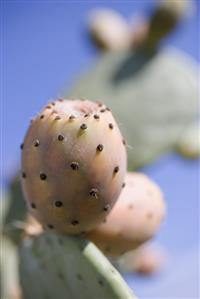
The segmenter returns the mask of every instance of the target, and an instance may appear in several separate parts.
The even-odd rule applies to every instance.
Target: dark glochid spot
[[[77,275],[77,279],[80,280],[82,280],[82,275],[78,273]]]
[[[99,119],[101,117],[97,114],[94,114],[94,119]]]
[[[63,141],[64,140],[64,136],[60,134],[59,136],[58,134],[58,139],[59,141]]]
[[[56,207],[60,207],[63,206],[63,203],[60,201],[56,201],[55,204]]]
[[[101,152],[103,149],[103,145],[101,144],[99,144],[96,149],[97,149],[97,151]]]
[[[110,205],[106,205],[103,207],[103,211],[108,211],[110,209]]]
[[[46,180],[47,176],[45,173],[40,173],[40,179],[42,180]]]
[[[55,227],[51,224],[49,224],[47,225],[49,229],[53,229]]]
[[[69,120],[71,120],[75,119],[75,116],[74,115],[70,115],[69,118]]]
[[[99,285],[103,286],[104,284],[102,280],[98,280]]]
[[[96,198],[97,198],[98,194],[98,189],[94,188],[93,187],[90,191],[90,196],[92,196]]]
[[[37,147],[39,146],[40,142],[37,138],[34,143],[34,146]]]
[[[113,171],[114,173],[115,174],[119,172],[119,166],[116,166]]]
[[[80,127],[80,129],[84,130],[87,129],[87,126],[84,122]]]
[[[77,171],[79,169],[79,165],[78,162],[72,162],[70,165],[70,166],[72,169],[73,170]]]
[[[35,203],[31,203],[31,207],[34,209],[36,209],[36,207]]]
[[[79,221],[77,220],[72,220],[71,223],[74,227],[75,226],[79,224]]]
[[[126,142],[124,138],[122,141],[123,145],[126,145]]]

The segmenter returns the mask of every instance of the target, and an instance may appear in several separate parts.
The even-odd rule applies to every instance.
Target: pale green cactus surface
[[[62,299],[111,299],[131,299],[136,298],[116,269],[110,263],[106,258],[92,243],[85,240],[80,237],[65,237],[49,233],[45,233],[36,237],[24,239],[23,244],[20,250],[20,276],[24,299],[53,299],[57,298]]]
[[[96,101],[102,101],[111,108],[113,113],[128,144],[129,169],[136,168],[147,164],[168,151],[175,149],[179,138],[189,125],[197,120],[198,110],[198,65],[188,56],[179,51],[172,48],[161,49],[154,52],[149,52],[144,49],[139,48],[131,52],[109,52],[101,55],[93,67],[84,74],[67,94],[69,96],[79,97],[81,96]]]

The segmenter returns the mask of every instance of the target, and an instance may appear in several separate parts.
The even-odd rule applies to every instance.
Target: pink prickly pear
[[[102,104],[91,102],[87,100],[64,100],[60,99],[48,104],[31,124],[29,128],[22,146],[22,183],[23,189],[28,206],[33,216],[46,227],[57,232],[71,234],[76,234],[93,229],[103,221],[112,208],[120,194],[126,170],[126,151],[121,134],[109,108],[107,108]]]
[[[144,175],[137,173],[128,173],[125,180],[126,181],[126,185],[119,198],[115,206],[109,215],[105,223],[101,224],[93,231],[86,233],[86,238],[92,241],[108,256],[116,257],[136,248],[152,237],[156,233],[165,214],[165,205],[162,194],[158,186]]]

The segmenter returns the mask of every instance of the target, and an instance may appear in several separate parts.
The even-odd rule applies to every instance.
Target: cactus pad
[[[24,222],[26,218],[26,205],[24,199],[23,201],[23,196],[20,183],[20,180],[18,176],[15,176],[10,183],[8,196],[9,197],[4,200],[2,205],[5,206],[5,211],[2,211],[3,219],[3,233],[14,242],[18,243],[20,239]]]
[[[129,145],[129,169],[134,169],[131,167],[139,167],[150,162],[162,154],[175,148],[175,145],[182,132],[186,129],[187,125],[197,119],[198,107],[198,77],[197,66],[192,59],[174,49],[166,49],[149,53],[139,48],[131,52],[111,52],[100,56],[95,66],[84,75],[72,89],[68,94],[75,96],[82,96],[87,97],[93,100],[103,100],[112,110]]]
[[[116,298],[127,299],[136,298],[116,270],[96,247],[91,243],[83,239],[75,237],[65,237],[48,233],[37,236],[33,239],[30,238],[24,239],[20,254],[20,273],[24,299],[33,299],[37,298],[50,299],[61,298],[80,299],[92,299],[101,298],[112,299]]]

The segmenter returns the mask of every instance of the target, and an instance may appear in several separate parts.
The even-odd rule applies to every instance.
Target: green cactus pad
[[[8,238],[1,236],[0,235],[1,239],[0,261],[1,286],[1,294],[0,298],[3,299],[8,299],[13,298],[15,291],[19,290],[18,271],[18,252],[17,248]]]
[[[24,299],[53,299],[57,298],[82,299],[109,299],[116,298],[127,299],[136,298],[126,284],[118,272],[95,246],[90,242],[78,237],[65,237],[57,235],[44,233],[37,237],[24,239],[22,247],[20,251],[20,276]]]
[[[21,234],[23,229],[23,225],[26,217],[26,205],[23,196],[21,188],[19,176],[15,176],[17,177],[14,177],[10,184],[10,187],[9,192],[7,198],[3,200],[6,207],[2,214],[3,216],[3,233],[14,242],[17,243],[19,242]]]
[[[130,146],[128,150],[129,158],[129,169],[140,167],[150,162],[159,156],[175,148],[175,146],[182,132],[186,129],[187,125],[197,119],[198,109],[198,70],[197,66],[191,58],[174,49],[164,49],[157,52],[150,52],[138,48],[138,49],[132,52],[114,52],[106,53],[100,56],[97,62],[77,83],[67,95],[78,97],[82,96],[94,100],[102,101],[110,107],[119,124],[121,130]]]

